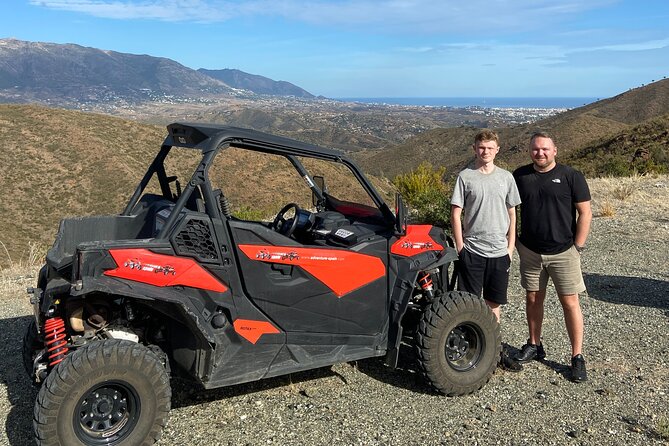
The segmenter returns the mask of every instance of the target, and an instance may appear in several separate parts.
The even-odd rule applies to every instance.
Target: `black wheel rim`
[[[125,382],[113,381],[92,388],[80,399],[76,407],[73,420],[75,433],[84,444],[101,445],[114,445],[123,441],[134,429],[138,422],[141,408],[140,400],[134,388]]]
[[[453,329],[447,336],[445,347],[445,355],[447,362],[452,369],[459,371],[465,371],[470,369],[478,364],[485,349],[485,342],[483,334],[479,327],[471,324],[460,324]]]

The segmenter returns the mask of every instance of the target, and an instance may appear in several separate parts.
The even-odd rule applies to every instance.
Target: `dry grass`
[[[634,193],[636,189],[636,185],[632,183],[627,183],[629,184],[624,184],[619,186],[615,188],[612,192],[613,197],[621,201],[625,201],[631,198]]]
[[[614,217],[616,213],[616,211],[614,206],[610,201],[606,201],[601,204],[598,215],[596,216],[605,217]]]
[[[659,436],[664,440],[669,441],[669,419],[665,417],[661,417],[658,421],[656,431]]]
[[[148,126],[101,115],[41,107],[0,104],[0,137],[3,142],[0,152],[0,188],[6,194],[0,202],[0,239],[5,245],[6,251],[0,246],[0,267],[10,267],[6,252],[10,254],[12,263],[18,263],[18,258],[24,255],[29,242],[48,244],[52,243],[61,218],[68,216],[116,213],[120,212],[166,134],[164,128]]]
[[[592,179],[588,181],[590,186],[593,200],[593,213],[598,216],[605,217],[620,217],[633,216],[638,213],[650,216],[652,221],[659,223],[659,227],[669,229],[669,220],[665,220],[669,213],[669,175],[636,175],[629,177],[614,177]]]
[[[44,261],[44,247],[34,243],[29,243],[28,248],[24,255],[18,259],[13,259],[10,255],[4,243],[0,240],[0,250],[8,260],[1,263],[7,265],[6,267],[0,267],[0,298],[15,298],[21,296],[25,296],[26,288],[35,285],[37,274]]]

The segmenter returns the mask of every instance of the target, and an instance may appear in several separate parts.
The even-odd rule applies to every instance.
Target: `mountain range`
[[[310,93],[288,82],[278,81],[237,70],[194,70],[168,58],[139,55],[96,49],[73,44],[61,44],[23,41],[14,39],[0,39],[0,98],[7,102],[26,102],[39,100],[57,103],[114,101],[120,99],[138,101],[165,95],[183,97],[206,97],[219,95],[236,96],[249,94],[291,96],[306,98],[314,97]]]
[[[227,85],[236,88],[251,91],[258,94],[277,96],[291,96],[301,98],[314,98],[314,95],[305,90],[286,81],[275,81],[263,76],[246,73],[237,69],[232,69],[210,70],[201,68],[196,71],[223,82]]]

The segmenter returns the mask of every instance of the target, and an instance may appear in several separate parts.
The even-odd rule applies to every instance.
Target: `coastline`
[[[580,107],[602,99],[595,97],[356,97],[344,97],[331,99],[346,102],[356,102],[370,104],[382,104],[395,105],[418,106],[448,107],[459,108],[477,107],[484,108],[519,108],[566,109]]]

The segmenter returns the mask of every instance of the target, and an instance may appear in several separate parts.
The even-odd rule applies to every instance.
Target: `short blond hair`
[[[493,131],[488,129],[484,129],[479,132],[476,136],[474,142],[475,145],[480,142],[485,141],[492,141],[496,142],[499,147],[499,138],[496,132]]]

